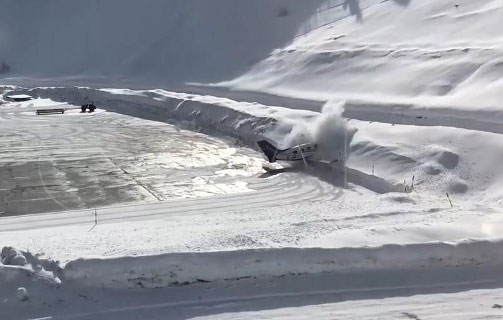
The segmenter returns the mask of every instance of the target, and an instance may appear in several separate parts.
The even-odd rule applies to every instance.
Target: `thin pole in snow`
[[[98,219],[97,210],[95,207],[94,212],[94,225],[87,231],[89,232],[93,230],[97,225],[98,223]]]
[[[452,202],[448,193],[446,193],[446,195],[450,204],[451,208],[453,208],[453,206]]]
[[[344,160],[344,164],[343,162],[344,170],[344,188],[347,188],[347,164],[346,166],[347,160],[347,129],[348,131],[347,124],[347,119],[346,121],[346,127],[344,131],[344,156],[343,154]]]

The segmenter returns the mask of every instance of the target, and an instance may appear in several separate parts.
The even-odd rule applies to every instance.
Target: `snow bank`
[[[360,271],[370,270],[457,267],[473,265],[488,265],[495,266],[503,264],[503,241],[492,242],[480,241],[479,242],[445,243],[431,243],[402,245],[387,245],[380,247],[371,247],[328,249],[308,248],[308,249],[292,248],[247,250],[223,252],[195,253],[173,253],[154,256],[132,257],[125,257],[113,259],[81,259],[70,262],[64,268],[64,280],[87,286],[125,288],[140,287],[160,287],[198,282],[251,277],[278,276],[310,273]]]

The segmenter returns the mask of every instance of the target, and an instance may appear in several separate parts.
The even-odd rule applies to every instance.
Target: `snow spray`
[[[318,160],[331,162],[335,161],[344,162],[347,157],[347,151],[354,132],[348,130],[346,118],[345,120],[342,116],[344,102],[336,101],[328,101],[322,108],[320,115],[316,118],[296,123],[288,135],[285,139],[285,146],[292,146],[304,143],[314,143],[318,144],[318,150],[315,157]]]

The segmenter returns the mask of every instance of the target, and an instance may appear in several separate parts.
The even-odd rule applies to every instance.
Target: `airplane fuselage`
[[[298,161],[306,159],[310,157],[315,153],[317,149],[317,145],[313,144],[303,144],[284,150],[280,151],[276,156],[276,160],[291,161]]]
[[[286,149],[281,150],[266,140],[262,140],[257,142],[259,146],[262,150],[270,162],[274,162],[278,160],[283,161],[294,161],[305,160],[313,155],[317,151],[318,145],[311,143],[302,144]]]

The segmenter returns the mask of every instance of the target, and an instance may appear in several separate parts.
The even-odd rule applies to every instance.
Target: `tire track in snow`
[[[240,194],[183,200],[176,200],[150,204],[136,204],[125,206],[103,208],[98,210],[98,223],[107,223],[157,219],[165,217],[227,212],[262,208],[277,207],[316,200],[321,198],[328,193],[333,196],[333,188],[326,186],[310,177],[306,177],[297,181],[291,179],[287,188],[273,185],[260,192],[259,191]],[[29,230],[62,226],[91,225],[94,219],[91,215],[92,209],[84,210],[60,212],[52,214],[40,214],[0,218],[0,232]],[[340,196],[342,192],[339,188],[335,196]]]

